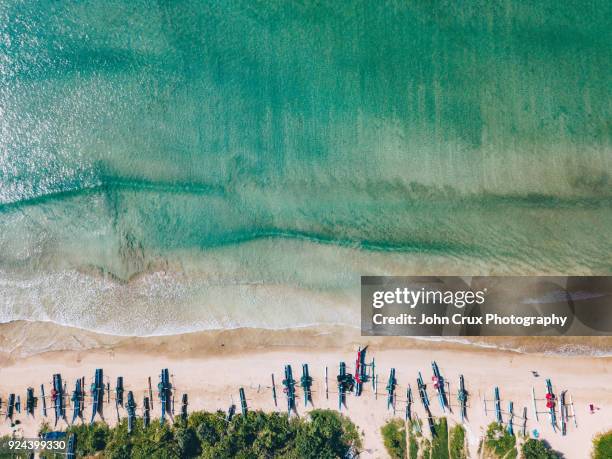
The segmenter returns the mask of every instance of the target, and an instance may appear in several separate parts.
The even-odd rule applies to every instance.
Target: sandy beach
[[[46,324],[13,323],[2,325],[2,350],[13,345],[12,352],[3,352],[0,370],[0,395],[4,399],[12,392],[24,395],[28,385],[37,388],[42,383],[50,384],[52,374],[60,372],[71,390],[76,378],[84,376],[89,382],[96,368],[102,368],[113,389],[116,376],[124,376],[126,390],[132,390],[140,407],[150,375],[155,385],[161,368],[170,368],[178,396],[189,393],[189,409],[224,410],[237,401],[239,387],[245,388],[250,409],[284,410],[285,406],[281,388],[277,387],[279,394],[278,407],[274,407],[270,385],[273,372],[279,385],[285,363],[293,364],[295,377],[300,374],[302,363],[308,363],[314,380],[313,395],[315,407],[337,409],[336,375],[339,362],[344,360],[352,373],[357,346],[369,345],[370,356],[375,358],[380,382],[377,398],[368,384],[362,397],[348,396],[345,413],[357,424],[364,437],[364,457],[382,458],[386,456],[379,430],[386,420],[394,416],[387,408],[384,387],[391,367],[396,368],[398,384],[395,416],[403,418],[407,384],[415,388],[418,371],[422,372],[426,383],[431,377],[431,361],[436,360],[450,385],[452,414],[446,414],[452,422],[458,422],[456,394],[459,375],[464,374],[469,397],[467,430],[471,457],[477,457],[478,444],[487,424],[494,421],[494,413],[484,414],[482,398],[491,399],[494,387],[499,385],[503,410],[513,400],[516,414],[528,407],[527,430],[538,429],[540,435],[568,459],[589,458],[592,436],[612,427],[612,393],[609,388],[612,377],[612,358],[533,354],[482,348],[470,345],[391,338],[364,338],[352,329],[327,328],[274,331],[244,329],[149,338],[120,338]],[[546,415],[540,415],[539,423],[534,419],[530,389],[535,386],[537,397],[545,397],[545,378],[551,378],[556,393],[567,389],[575,404],[577,428],[571,422],[566,436],[553,432]],[[22,422],[15,427],[27,435],[35,434],[41,421],[40,406],[34,419],[26,417],[23,412],[15,418]],[[434,416],[443,415],[430,383],[429,389]],[[112,404],[105,406],[105,420],[112,424],[118,417]],[[47,339],[57,346],[42,353],[30,352],[28,347],[43,349]],[[329,399],[325,395],[325,366],[329,369]],[[420,419],[425,417],[418,398],[413,407]],[[11,433],[10,422],[3,421],[0,434]],[[299,398],[297,408],[300,415],[305,414],[303,400]],[[587,407],[591,402],[599,408],[594,414],[589,414]],[[155,403],[153,415],[159,416],[159,403]],[[609,346],[609,339],[603,338],[599,344]],[[24,338],[38,335],[38,340]],[[61,420],[58,427],[67,427]]]

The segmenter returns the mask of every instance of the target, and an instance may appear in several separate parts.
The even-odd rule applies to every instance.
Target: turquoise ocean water
[[[612,190],[610,18],[612,3],[604,1],[355,1],[30,1],[0,0],[0,323],[16,319],[47,320],[111,333],[154,334],[238,326],[290,327],[325,322],[357,324],[360,274],[482,274],[491,273],[612,274]]]

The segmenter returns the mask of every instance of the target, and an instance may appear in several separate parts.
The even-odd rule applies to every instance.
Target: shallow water
[[[519,1],[442,3],[420,2],[294,2],[157,2],[25,2],[0,0],[0,322],[17,319],[46,320],[114,333],[141,334],[170,333],[223,326],[265,326],[277,328],[324,322],[355,324],[357,317],[360,274],[531,274],[610,274],[612,270],[612,198],[610,130],[609,1],[525,4]]]

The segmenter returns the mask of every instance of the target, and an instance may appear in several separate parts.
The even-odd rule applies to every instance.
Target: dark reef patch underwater
[[[358,315],[357,287],[360,274],[478,274],[491,273],[610,274],[612,270],[612,150],[610,144],[610,1],[525,3],[516,0],[437,2],[292,2],[106,1],[0,1],[0,320],[46,320],[114,333],[149,334],[235,326],[283,327],[328,322],[352,324]]]

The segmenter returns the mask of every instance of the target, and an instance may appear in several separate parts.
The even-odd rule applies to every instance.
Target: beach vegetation
[[[457,424],[450,430],[449,437],[449,453],[451,459],[467,459],[467,454],[465,440],[465,430],[461,424]]]
[[[487,453],[497,458],[504,459],[517,459],[518,453],[516,446],[516,438],[507,432],[503,425],[495,422],[488,426],[484,444]]]
[[[343,458],[360,451],[361,439],[356,426],[347,418],[332,410],[313,410],[307,416],[300,418],[289,418],[286,414],[249,411],[246,416],[236,415],[229,422],[223,412],[194,412],[186,419],[176,419],[175,423],[153,420],[145,430],[142,419],[136,419],[132,432],[128,433],[127,419],[122,419],[114,428],[102,423],[72,425],[67,432],[76,434],[77,457],[97,456],[107,459],[132,459],[254,458],[284,457],[288,459],[309,458]]]
[[[419,449],[417,441],[414,435],[412,433],[409,437],[408,451],[409,455],[409,459],[418,459],[418,453]]]
[[[381,433],[383,438],[383,442],[389,456],[393,459],[406,459],[407,455],[406,447],[407,445],[407,438],[406,434],[405,423],[398,419],[391,419],[381,429]]]
[[[449,459],[449,446],[448,427],[447,420],[444,416],[435,423],[435,429],[436,435],[432,439],[431,455],[431,459]]]
[[[560,455],[556,452],[552,450],[548,444],[545,441],[531,438],[524,442],[521,448],[522,458],[527,459],[559,459]]]
[[[612,430],[608,431],[608,432],[597,435],[593,441],[593,446],[592,459],[607,459],[612,458]]]

